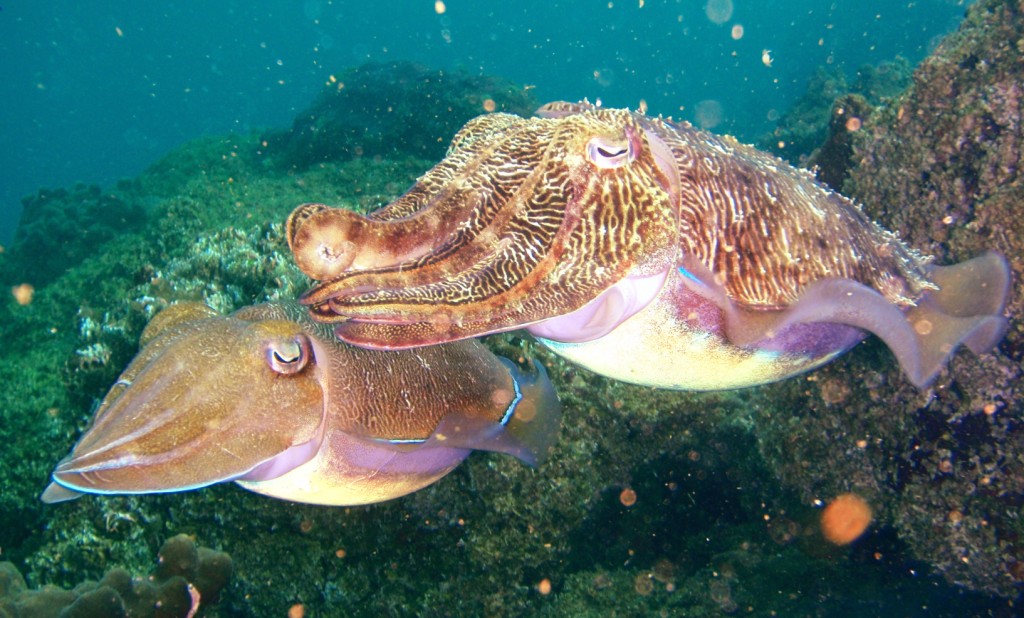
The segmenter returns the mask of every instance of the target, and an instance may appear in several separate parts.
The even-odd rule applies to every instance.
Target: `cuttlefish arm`
[[[625,110],[609,110],[605,113],[561,119],[524,119],[496,114],[475,119],[456,136],[448,157],[391,206],[365,217],[315,204],[301,206],[288,218],[287,235],[298,265],[310,276],[325,282],[301,298],[318,320],[337,323],[336,332],[341,339],[371,348],[398,349],[450,341],[524,326],[577,310],[627,277],[660,277],[671,267],[677,241],[677,226],[669,188],[671,183],[650,148],[643,130]]]
[[[436,481],[455,467],[473,448],[511,453],[531,463],[546,455],[557,432],[559,404],[542,370],[528,376],[473,341],[417,352],[376,352],[358,349],[336,341],[327,327],[311,322],[298,304],[257,305],[223,317],[205,306],[188,303],[171,307],[156,316],[142,336],[142,348],[99,407],[91,425],[68,457],[59,463],[42,498],[48,503],[74,498],[82,493],[129,494],[183,491],[232,480],[255,492],[295,501],[329,505],[371,503],[403,495]]]

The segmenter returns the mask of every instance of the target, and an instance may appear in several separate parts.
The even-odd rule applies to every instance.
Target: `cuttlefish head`
[[[278,319],[251,321],[221,315],[202,305],[189,303],[170,307],[155,317],[142,335],[143,348],[99,406],[92,424],[72,451],[55,469],[52,483],[41,497],[48,503],[71,499],[82,493],[119,494],[182,491],[231,480],[264,477],[299,465],[312,457],[319,447],[324,419],[324,397],[316,343],[295,322]],[[280,402],[288,402],[287,409],[280,409]]]
[[[552,105],[541,109],[541,118],[526,119],[504,114],[483,115],[467,124],[455,137],[446,158],[393,203],[367,216],[318,204],[301,205],[288,219],[287,236],[298,266],[319,284],[302,298],[316,319],[335,323],[339,338],[364,347],[397,349],[439,343],[536,324],[561,316],[574,316],[557,324],[561,340],[585,340],[601,336],[651,301],[676,259],[678,226],[674,198],[679,186],[671,153],[644,129],[640,114],[586,106]]]

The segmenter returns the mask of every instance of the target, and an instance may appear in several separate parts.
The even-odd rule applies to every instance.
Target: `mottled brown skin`
[[[382,323],[365,324],[377,338],[392,341],[392,347],[408,347],[515,328],[578,308],[632,271],[665,269],[674,258],[678,229],[667,189],[669,182],[643,144],[643,130],[628,111],[610,110],[597,116],[581,115],[558,121],[497,114],[475,118],[455,137],[448,157],[425,175],[403,197],[362,221],[373,241],[358,245],[353,267],[304,296],[318,320],[335,321],[388,314]],[[315,205],[303,205],[289,218],[289,240],[298,263],[309,276],[324,279],[324,251],[317,242],[335,234],[338,217],[357,217]],[[613,170],[596,168],[586,157],[587,146],[596,137],[614,145],[632,142],[637,155],[630,165]],[[309,268],[310,260],[322,266]]]
[[[636,266],[662,264],[679,252],[695,257],[717,276],[733,300],[753,308],[780,308],[793,303],[807,283],[825,277],[847,277],[872,286],[897,303],[908,304],[929,286],[924,271],[926,260],[868,219],[854,203],[812,182],[810,175],[751,147],[683,125],[624,110],[606,110],[578,104],[548,104],[541,112],[554,118],[523,119],[502,114],[478,117],[455,137],[449,156],[391,205],[365,217],[316,205],[301,206],[289,219],[290,239],[297,256],[309,247],[308,235],[329,231],[337,221],[325,216],[352,218],[363,229],[352,241],[371,267],[346,269],[332,279],[311,268],[304,269],[315,279],[327,280],[304,297],[320,319],[338,321],[371,313],[431,311],[439,304],[467,322],[460,309],[467,306],[469,314],[491,310],[500,303],[488,302],[485,311],[475,304],[486,298],[524,292],[537,277],[527,276],[546,257],[563,264],[559,276],[573,266],[573,275],[548,282],[562,303],[518,309],[517,325],[566,313]],[[637,160],[626,169],[598,170],[585,159],[585,146],[595,135],[624,140],[627,134],[641,143]],[[678,174],[677,198],[668,200],[671,183],[654,162],[644,131],[651,131],[670,149]],[[499,267],[510,276],[511,285],[493,271]],[[668,239],[680,244],[667,251]]]
[[[406,349],[525,326],[561,354],[612,377],[668,388],[718,389],[765,383],[817,367],[850,348],[869,331],[885,339],[915,385],[927,385],[959,344],[978,352],[989,350],[1006,330],[1002,314],[1009,288],[1009,270],[1000,255],[983,256],[956,270],[942,270],[865,216],[858,205],[815,181],[812,175],[751,147],[680,124],[626,110],[603,109],[587,104],[553,103],[539,109],[540,118],[522,119],[499,114],[474,119],[456,136],[449,155],[392,205],[365,217],[315,204],[300,206],[288,220],[288,238],[301,269],[322,282],[302,299],[317,319],[335,323],[338,336],[359,346]],[[625,345],[648,358],[619,373]],[[722,368],[740,364],[746,369],[722,381]],[[935,278],[948,282],[940,291]]]
[[[543,457],[557,430],[558,402],[545,378],[525,379],[475,341],[404,352],[369,351],[338,342],[326,326],[310,321],[305,311],[295,303],[256,305],[223,317],[204,305],[185,303],[158,313],[142,335],[142,349],[102,402],[91,425],[70,455],[58,465],[43,500],[51,502],[72,498],[83,492],[107,494],[180,491],[233,480],[252,491],[295,501],[334,505],[378,502],[414,491],[447,474],[474,448],[509,452],[528,459],[532,453]]]
[[[928,282],[925,267],[929,260],[905,245],[893,234],[870,220],[854,202],[813,181],[813,176],[751,146],[695,129],[687,123],[673,123],[649,117],[644,127],[670,148],[680,181],[678,204],[680,255],[691,256],[710,271],[736,304],[760,310],[780,309],[793,304],[810,282],[828,278],[848,278],[873,288],[898,305],[909,305],[932,285]]]

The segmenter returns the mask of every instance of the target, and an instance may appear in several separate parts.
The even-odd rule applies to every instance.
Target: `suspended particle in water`
[[[606,68],[598,68],[593,71],[593,77],[601,87],[608,87],[612,85],[615,79],[615,73],[612,69]]]
[[[730,583],[725,580],[716,578],[711,580],[708,584],[708,592],[709,596],[719,607],[724,613],[732,613],[737,609],[738,605],[732,597],[732,591]]]
[[[12,294],[19,305],[27,305],[31,303],[34,295],[34,286],[25,283],[12,287],[11,290]]]
[[[732,0],[709,0],[705,6],[705,14],[710,21],[717,25],[721,25],[730,20],[733,12],[733,4]]]
[[[666,584],[673,584],[675,579],[675,566],[672,562],[665,558],[661,558],[652,566],[652,577],[659,582]]]
[[[634,588],[637,593],[642,596],[648,596],[653,592],[654,586],[651,573],[647,572],[643,572],[636,576],[634,583]]]
[[[822,512],[820,523],[822,532],[825,538],[836,545],[846,545],[853,542],[865,532],[871,523],[873,516],[872,509],[866,500],[853,493],[838,495]]]
[[[619,498],[621,504],[627,507],[632,507],[636,503],[637,499],[637,494],[632,488],[626,487],[621,492]]]
[[[694,109],[694,114],[696,122],[702,129],[712,129],[722,121],[723,113],[723,108],[720,102],[709,99],[698,102]]]
[[[446,7],[445,3],[441,0],[437,0],[434,4],[435,13],[439,15],[443,15],[446,11]]]
[[[543,578],[536,586],[538,593],[545,596],[551,593],[552,589],[552,584],[548,578]]]

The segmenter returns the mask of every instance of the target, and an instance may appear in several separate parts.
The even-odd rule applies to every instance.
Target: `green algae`
[[[98,186],[77,185],[70,190],[58,189],[54,191],[43,190],[23,200],[23,214],[11,246],[12,257],[7,265],[11,273],[19,273],[24,281],[36,286],[42,286],[51,282],[71,264],[77,264],[98,247],[121,234],[139,229],[145,222],[145,213],[140,204],[122,198],[115,192],[104,193]]]
[[[171,301],[200,300],[224,312],[267,299],[297,296],[308,284],[291,263],[280,225],[295,205],[312,200],[369,211],[401,193],[431,162],[410,154],[324,161],[300,169],[268,161],[262,136],[205,137],[181,148],[118,189],[123,198],[146,208],[146,225],[105,242],[37,291],[31,305],[1,305],[5,358],[0,433],[6,444],[0,476],[0,544],[33,586],[50,583],[70,587],[84,578],[99,578],[111,563],[139,573],[148,569],[162,539],[182,531],[233,555],[237,573],[209,615],[284,615],[290,606],[302,603],[309,615],[635,615],[810,614],[822,608],[875,610],[885,596],[901,596],[910,610],[929,600],[938,582],[928,578],[900,579],[906,548],[893,539],[891,526],[916,539],[904,510],[915,501],[928,505],[929,496],[899,491],[902,470],[935,465],[909,447],[923,432],[916,409],[926,409],[930,398],[903,385],[881,345],[869,344],[835,367],[774,387],[722,394],[672,393],[612,382],[569,365],[517,334],[487,338],[492,349],[513,359],[538,358],[545,364],[566,408],[559,444],[550,459],[535,470],[500,455],[477,454],[439,483],[404,499],[367,507],[327,508],[271,500],[225,485],[176,495],[85,497],[71,503],[44,507],[37,499],[58,459],[71,448],[98,401],[134,352],[138,335],[150,316]],[[836,551],[814,536],[815,501],[849,490],[861,491],[878,510],[880,529],[852,548]],[[985,598],[949,599],[947,612],[989,604]],[[960,401],[949,398],[940,412],[962,410]],[[637,494],[630,507],[619,496],[627,487]],[[537,587],[545,578],[552,586],[547,595]],[[896,401],[911,410],[891,412]]]
[[[265,150],[278,168],[303,170],[322,162],[350,160],[354,158],[390,158],[405,155],[434,160],[443,157],[448,142],[467,120],[485,112],[495,111],[529,115],[539,106],[526,88],[504,79],[470,74],[463,70],[433,70],[408,62],[375,63],[371,62],[332,76],[312,106],[298,114],[290,130],[269,132],[264,138]]]
[[[920,393],[905,383],[876,342],[869,342],[845,360],[799,381],[767,388],[776,421],[762,424],[759,434],[767,461],[806,499],[855,490],[869,499],[884,524],[893,527],[911,555],[929,564],[949,581],[973,590],[1016,598],[1024,588],[1024,551],[1019,541],[1022,528],[1019,506],[1024,495],[1021,368],[1023,333],[1018,317],[1024,307],[1024,294],[1017,284],[1009,300],[1010,330],[996,352],[978,357],[960,352],[932,388]],[[911,86],[867,117],[855,140],[846,192],[864,203],[866,212],[919,250],[936,256],[940,265],[963,260],[990,248],[1007,256],[1017,282],[1024,272],[1024,227],[1019,212],[1024,189],[1019,173],[1024,140],[1020,119],[1024,97],[1021,52],[1024,35],[1024,7],[1019,2],[990,0],[972,5],[962,26],[916,69]],[[829,456],[828,466],[806,465]]]
[[[180,534],[167,539],[159,549],[156,566],[148,576],[134,577],[124,568],[112,568],[98,581],[84,581],[67,590],[51,585],[32,590],[11,562],[0,562],[0,613],[13,618],[40,618],[52,616],[63,618],[116,618],[128,616],[140,618],[164,618],[192,616],[217,602],[220,592],[230,579],[233,568],[231,558],[226,554],[195,545],[193,538]]]

